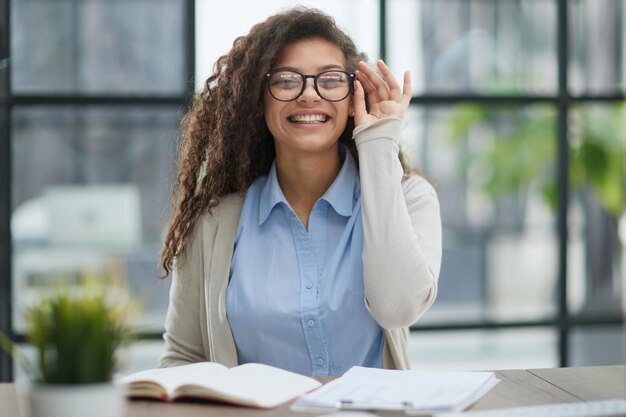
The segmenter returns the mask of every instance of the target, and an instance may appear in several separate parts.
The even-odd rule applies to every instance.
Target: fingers
[[[356,72],[357,78],[354,83],[354,98],[355,126],[364,123],[369,123],[373,120],[388,116],[404,117],[410,103],[412,93],[410,71],[404,71],[402,87],[398,82],[386,64],[382,60],[378,60],[377,65],[381,75],[379,75],[361,61]],[[367,92],[368,107],[366,107],[365,96]]]
[[[410,72],[408,70],[404,72],[403,84],[402,97],[401,101],[405,108],[406,109],[410,103],[412,95],[411,80]]]
[[[360,74],[359,80],[361,81],[366,92],[370,95],[375,93],[381,102],[383,100],[388,100],[390,97],[389,87],[385,81],[362,61],[358,65],[359,70],[357,74]]]
[[[382,75],[385,81],[388,86],[392,101],[393,100],[397,102],[400,97],[401,93],[400,86],[396,80],[388,66],[384,62],[383,60],[378,60],[377,63],[378,68]]]
[[[354,95],[353,100],[354,112],[354,116],[355,122],[361,119],[367,112],[365,101],[365,93],[362,85],[360,81],[356,80],[354,83]]]
[[[370,78],[361,71],[356,71],[357,78],[361,83],[364,89],[367,93],[369,95],[373,94],[377,94],[376,88],[372,82],[371,83]]]
[[[370,106],[373,106],[383,100],[379,96],[376,88],[367,75],[360,71],[357,71],[356,73],[358,81],[359,81],[361,86],[366,93],[367,91],[367,96]]]
[[[376,94],[376,102],[390,99],[397,102],[404,102],[408,94],[410,100],[411,92],[411,86],[410,75],[407,70],[404,75],[403,84],[402,88],[387,65],[381,60],[377,60],[377,66],[383,78],[377,74],[362,61],[358,64],[359,70],[357,76],[368,95]]]

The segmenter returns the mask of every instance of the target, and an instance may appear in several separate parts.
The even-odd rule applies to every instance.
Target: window
[[[114,275],[125,281],[133,296],[142,301],[141,315],[137,320],[138,327],[156,340],[162,332],[168,297],[169,282],[156,279],[163,227],[169,218],[171,184],[177,133],[186,98],[193,89],[188,77],[193,71],[193,22],[187,21],[194,4],[188,0],[138,0],[103,2],[96,0],[61,0],[53,2],[37,0],[2,1],[1,24],[10,29],[10,44],[4,45],[3,57],[10,57],[10,68],[1,65],[3,98],[0,119],[2,134],[1,213],[11,213],[1,220],[2,330],[23,342],[24,325],[22,313],[38,291],[61,277],[78,280],[84,274]],[[127,367],[146,367],[136,356],[158,357],[152,343],[142,343],[131,348]],[[11,368],[3,356],[0,374],[1,379],[10,379]]]
[[[592,365],[626,361],[623,345],[626,274],[626,167],[626,0],[393,0],[337,1],[318,0],[303,3],[329,12],[371,59],[384,58],[399,78],[403,69],[412,70],[413,94],[402,145],[411,160],[435,183],[440,198],[444,225],[444,253],[437,303],[412,328],[409,348],[413,364],[421,369],[468,369]],[[23,341],[18,309],[28,300],[28,289],[48,279],[50,272],[71,273],[84,267],[113,268],[127,278],[134,293],[149,300],[142,324],[152,339],[131,349],[158,356],[168,282],[149,281],[148,275],[155,275],[162,228],[168,216],[171,160],[179,118],[191,89],[200,89],[218,57],[228,51],[233,40],[273,12],[302,3],[289,0],[263,2],[188,0],[105,2],[93,0],[0,0],[0,33],[11,33],[0,39],[0,329]],[[54,204],[69,199],[78,207],[95,198],[130,207],[126,225],[113,239],[105,234],[71,235],[62,205]],[[10,358],[0,352],[0,379],[12,378]],[[95,230],[107,224],[106,213],[93,213]],[[129,367],[151,367],[135,358]],[[195,71],[195,85],[186,84]]]

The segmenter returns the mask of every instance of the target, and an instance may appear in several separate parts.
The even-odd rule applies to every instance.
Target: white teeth
[[[326,121],[327,117],[326,115],[320,114],[309,114],[305,115],[293,115],[289,117],[290,121],[298,123],[322,123]]]

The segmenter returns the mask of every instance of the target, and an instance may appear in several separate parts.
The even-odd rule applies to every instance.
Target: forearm
[[[403,181],[403,171],[398,156],[399,135],[403,121],[397,118],[385,118],[369,126],[355,129],[354,135],[359,153],[363,226],[364,230],[364,250],[363,255],[366,301],[372,315],[383,328],[396,328],[411,325],[435,300],[441,255],[441,222],[437,198],[431,186],[424,179],[412,178]]]

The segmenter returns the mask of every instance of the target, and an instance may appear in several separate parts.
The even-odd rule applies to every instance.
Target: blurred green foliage
[[[495,109],[482,105],[459,105],[451,116],[451,136],[457,143],[466,138],[471,130],[487,125],[495,132],[495,137],[486,150],[470,150],[466,164],[486,164],[488,168],[483,187],[494,198],[523,190],[534,182],[539,187],[547,204],[554,209],[557,203],[556,182],[557,121],[554,109],[548,106],[533,106],[533,110],[506,108]],[[626,155],[626,109],[623,103],[617,103],[609,106],[589,107],[578,106],[572,109],[569,116],[569,177],[572,194],[586,186],[590,189],[608,213],[618,215],[624,211],[626,203],[626,173],[625,169]]]
[[[101,277],[92,276],[82,281],[80,285],[61,284],[47,292],[42,291],[37,303],[26,309],[25,316],[27,325],[26,336],[27,340],[36,350],[36,364],[25,363],[26,359],[3,334],[0,346],[10,351],[22,364],[36,382],[55,384],[78,384],[106,382],[111,380],[118,364],[116,352],[119,347],[132,339],[133,335],[127,323],[132,306],[125,290],[118,285],[114,286]]]

